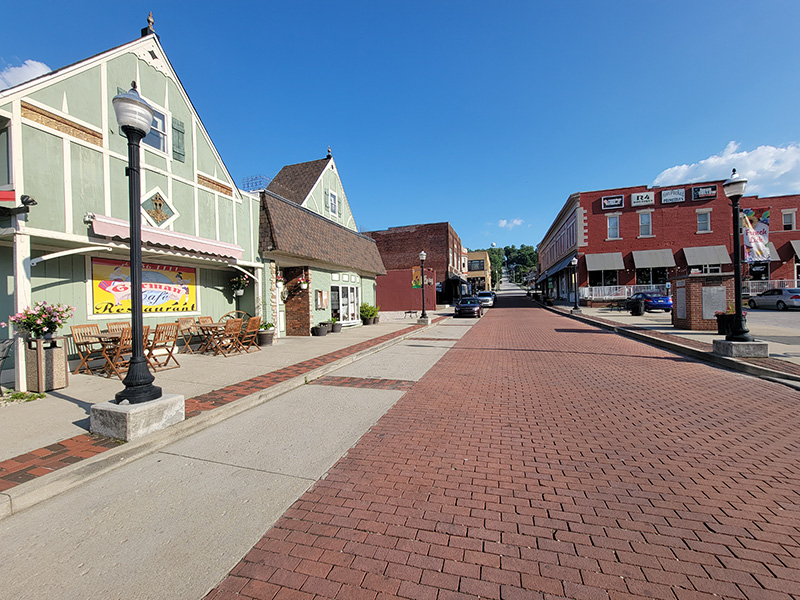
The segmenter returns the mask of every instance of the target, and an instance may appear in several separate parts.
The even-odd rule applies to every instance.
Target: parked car
[[[454,317],[469,316],[478,318],[483,315],[483,307],[479,299],[475,297],[464,297],[459,299],[455,306],[454,313]]]
[[[673,303],[670,296],[666,296],[654,291],[651,292],[639,292],[632,295],[626,302],[626,310],[633,311],[639,302],[643,302],[645,311],[662,310],[669,313],[673,307]]]
[[[748,302],[750,308],[775,308],[779,310],[786,310],[789,308],[800,308],[800,288],[773,288],[759,294],[750,298]]]
[[[487,307],[492,307],[494,303],[494,299],[493,292],[489,291],[479,291],[476,295],[482,306]]]

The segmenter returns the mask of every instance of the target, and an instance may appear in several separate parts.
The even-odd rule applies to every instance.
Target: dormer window
[[[329,205],[330,211],[332,216],[338,216],[338,201],[336,193],[329,191]]]

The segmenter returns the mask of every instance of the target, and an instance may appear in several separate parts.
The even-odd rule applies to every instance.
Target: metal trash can
[[[636,316],[640,316],[644,315],[645,309],[645,304],[644,300],[636,300],[632,305],[630,309],[631,315]]]

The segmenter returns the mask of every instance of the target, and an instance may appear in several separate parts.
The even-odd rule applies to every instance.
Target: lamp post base
[[[750,341],[731,341],[727,340],[713,340],[713,354],[734,358],[769,358],[768,344],[766,342]]]
[[[91,407],[90,422],[90,432],[127,441],[134,440],[184,420],[185,416],[185,401],[183,395],[167,394],[151,402],[136,404],[121,405],[112,401],[96,404]]]
[[[425,317],[421,317],[417,320],[417,324],[422,325],[430,325],[431,321],[431,320],[429,316],[423,316]]]

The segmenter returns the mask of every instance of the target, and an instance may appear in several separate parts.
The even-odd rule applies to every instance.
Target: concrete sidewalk
[[[226,357],[185,354],[178,355],[181,367],[156,373],[156,383],[166,391],[185,395],[187,421],[141,440],[120,446],[118,442],[88,433],[91,405],[111,399],[123,387],[119,379],[82,374],[70,376],[69,387],[48,393],[45,398],[25,403],[15,403],[0,407],[0,518],[77,485],[85,479],[99,475],[104,469],[95,464],[98,456],[111,450],[131,461],[182,435],[186,435],[259,404],[333,368],[353,361],[388,344],[396,343],[420,328],[413,319],[380,322],[373,326],[346,328],[340,333],[322,337],[282,338],[274,345],[260,351]],[[91,464],[82,464],[87,458]]]

